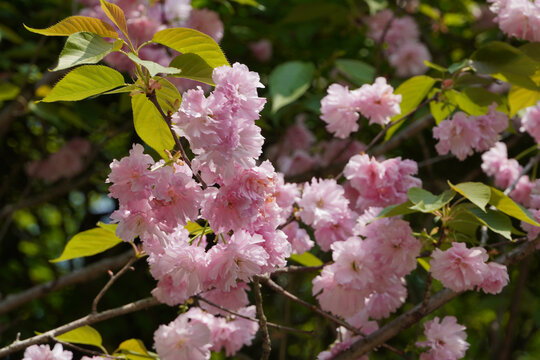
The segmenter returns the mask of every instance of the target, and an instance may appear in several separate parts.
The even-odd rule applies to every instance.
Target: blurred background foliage
[[[105,221],[117,205],[108,196],[106,180],[111,160],[127,155],[132,143],[141,142],[133,130],[129,94],[106,96],[73,103],[36,103],[63,74],[50,73],[64,44],[64,38],[47,38],[25,31],[22,24],[41,29],[77,12],[80,5],[69,0],[0,0],[0,157],[2,161],[0,182],[0,301],[8,295],[54,279],[106,257],[122,253],[130,248],[126,243],[97,256],[56,263],[48,260],[58,257],[66,243],[76,233],[94,227],[98,221]],[[260,121],[267,147],[279,141],[286,127],[293,124],[297,115],[306,113],[306,124],[320,140],[331,139],[319,118],[319,103],[332,81],[348,81],[353,88],[372,81],[375,68],[395,86],[402,82],[381,56],[377,45],[365,36],[367,16],[388,7],[402,15],[408,10],[392,1],[328,0],[261,0],[252,7],[253,1],[193,0],[193,7],[217,10],[226,27],[221,46],[231,63],[240,61],[259,73],[266,88],[259,93],[269,99]],[[432,316],[454,315],[466,326],[470,348],[467,353],[468,359],[497,359],[506,339],[511,338],[510,359],[537,359],[540,355],[540,286],[533,276],[540,267],[536,257],[510,269],[511,283],[500,296],[483,296],[477,293],[468,293],[449,303]],[[421,39],[428,47],[436,64],[448,66],[469,56],[476,47],[491,40],[504,39],[498,29],[481,22],[477,17],[485,2],[471,0],[423,0],[413,16],[421,28]],[[54,292],[0,316],[0,347],[11,343],[19,332],[23,339],[89,314],[92,301],[107,280],[106,274],[95,280]],[[315,337],[271,331],[274,359],[312,359],[335,340],[335,331],[331,323],[263,288],[265,310],[270,321],[317,332]],[[103,336],[105,347],[111,351],[127,338],[139,338],[151,349],[153,333],[159,325],[171,321],[180,309],[164,306],[154,308],[94,325]],[[24,169],[30,161],[46,158],[74,137],[87,138],[93,145],[85,160],[84,170],[74,178],[48,182],[28,177]],[[274,111],[268,83],[273,69],[288,61],[298,61],[314,73],[297,100]],[[425,188],[438,192],[446,188],[445,178],[455,183],[467,180],[486,181],[478,167],[479,159],[478,154],[461,163],[451,160],[420,168]],[[146,297],[155,285],[142,259],[110,289],[100,304],[102,310]],[[430,130],[425,130],[386,156],[405,156],[420,162],[436,156]],[[311,292],[311,274],[281,275],[278,282],[301,298],[314,302]],[[407,278],[409,285],[408,304],[418,303],[424,294],[426,272],[420,267]],[[418,324],[389,342],[393,347],[408,350],[423,332],[423,326]],[[259,62],[246,44],[263,39],[271,40],[274,54],[269,61]],[[243,349],[236,359],[258,358],[261,344],[256,339],[253,346]],[[378,132],[377,126],[366,126],[353,136],[368,143]],[[373,67],[348,72],[343,59],[359,60]],[[510,153],[514,155],[534,144],[518,136]],[[424,217],[412,218],[415,229],[432,228],[431,219]],[[396,359],[400,357],[382,348],[370,355],[374,359]],[[329,255],[314,249],[322,260],[330,260]],[[225,358],[223,354],[214,354],[215,359]],[[413,305],[406,305],[398,313],[405,311]],[[420,111],[415,117],[426,115]]]

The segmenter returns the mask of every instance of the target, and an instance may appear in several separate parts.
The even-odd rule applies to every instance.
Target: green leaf
[[[157,357],[150,354],[141,340],[137,339],[130,339],[121,343],[118,348],[114,351],[114,355],[124,355],[127,359],[132,360],[139,360],[156,359]]]
[[[100,221],[100,222],[97,223],[97,226],[103,229],[115,234],[118,226],[118,224],[107,224]]]
[[[177,88],[171,83],[166,79],[163,78],[158,80],[158,82],[161,86],[161,88],[156,90],[156,96],[159,103],[162,109],[166,114],[170,114],[175,113],[178,109],[180,105],[181,101],[181,96]]]
[[[448,72],[448,69],[441,66],[433,63],[429,61],[425,60],[424,59],[424,64],[430,68],[434,69],[440,72],[444,73]]]
[[[510,108],[510,112],[509,113],[510,117],[515,116],[520,110],[530,106],[535,106],[539,100],[540,102],[540,91],[531,90],[521,87],[513,85],[515,86],[512,86],[508,95],[508,100]]]
[[[452,230],[455,238],[461,238],[465,237],[464,241],[465,240],[472,240],[476,239],[476,234],[477,230],[481,223],[476,217],[471,216],[469,209],[476,208],[474,204],[468,203],[463,203],[453,207],[451,212],[449,216],[450,220],[446,224],[448,228]]]
[[[470,61],[469,59],[465,59],[461,61],[460,62],[451,64],[448,69],[449,73],[452,74],[453,74],[459,70],[460,70],[470,65]]]
[[[77,344],[90,345],[100,348],[102,347],[102,338],[99,332],[95,329],[90,326],[86,325],[68,332],[58,336],[56,336],[57,339],[65,342]]]
[[[471,57],[472,61],[471,64],[476,71],[480,73],[489,74],[494,77],[513,84],[533,90],[537,90],[538,88],[534,81],[530,78],[540,67],[539,63],[535,61],[518,49],[504,42],[493,41],[479,48]]]
[[[493,206],[502,212],[508,215],[535,226],[540,226],[540,223],[537,222],[527,209],[516,203],[510,198],[498,189],[491,187],[491,196],[489,202],[489,204]]]
[[[385,208],[378,214],[377,218],[382,218],[408,214],[418,212],[418,210],[410,208],[415,204],[410,201],[408,201],[401,204],[393,205],[389,206]]]
[[[430,91],[437,80],[425,75],[419,75],[411,78],[401,84],[394,92],[394,94],[401,94],[402,100],[400,104],[401,109],[401,113],[391,118],[391,122],[397,121],[415,109],[422,101]],[[390,139],[393,135],[401,126],[404,122],[402,121],[401,123],[396,125],[389,129],[385,136],[385,140]]]
[[[196,54],[192,53],[188,53],[186,54],[182,54],[173,59],[169,66],[180,69],[182,71],[178,74],[172,74],[176,77],[187,78],[193,80],[202,82],[211,85],[215,85],[212,78],[213,71],[213,67],[206,62],[202,57]]]
[[[264,6],[258,3],[257,1],[253,0],[231,0],[237,3],[242,5],[246,5],[254,7],[260,10],[264,10]]]
[[[151,77],[153,77],[160,73],[167,74],[176,74],[180,72],[180,69],[172,67],[166,67],[159,64],[155,62],[147,60],[143,60],[133,53],[129,52],[129,53],[125,54],[134,62],[146,68],[149,72]]]
[[[26,29],[32,32],[48,36],[68,36],[78,32],[90,32],[103,37],[118,39],[119,37],[114,28],[107,23],[97,18],[81,16],[72,16],[64,19],[55,25],[44,29],[36,29],[28,27],[24,25]]]
[[[485,212],[485,206],[489,203],[491,195],[491,188],[483,183],[475,182],[467,182],[454,185],[448,181],[449,186],[454,190],[469,200]]]
[[[141,92],[145,91],[140,87],[142,86],[135,84],[125,84],[125,85],[119,88],[103,93],[104,94],[102,95],[109,94],[130,93],[136,90],[138,90]]]
[[[437,196],[426,190],[415,187],[409,189],[407,194],[409,199],[415,205],[408,208],[412,210],[417,210],[424,213],[430,213],[441,208],[452,200],[455,196],[455,192],[451,190],[445,190],[442,194]]]
[[[202,235],[211,234],[213,233],[212,229],[208,226],[204,227],[195,222],[188,222],[188,223],[185,227],[185,229],[189,231],[190,236],[198,236]]]
[[[472,208],[468,211],[479,220],[483,224],[487,227],[494,232],[499,234],[508,239],[511,240],[512,224],[510,218],[500,212],[488,209],[486,213],[477,208]]]
[[[128,33],[127,24],[124,12],[120,7],[114,4],[108,2],[104,0],[100,0],[102,9],[107,16],[122,32],[129,39]]]
[[[307,266],[320,266],[324,264],[321,260],[314,255],[309,252],[305,252],[302,254],[291,254],[290,259],[302,265]]]
[[[184,28],[170,28],[157,32],[153,37],[152,42],[161,44],[169,47],[183,54],[193,53],[198,55],[213,68],[229,64],[224,54],[218,44],[209,36],[196,30]]]
[[[297,61],[291,61],[279,65],[269,74],[269,82],[270,94],[272,98],[272,112],[275,113],[281,108],[291,103],[303,95],[310,86],[315,72],[315,67],[312,63]]]
[[[417,258],[418,263],[428,272],[430,271],[430,263],[428,261],[429,258]]]
[[[71,71],[62,79],[55,86],[41,102],[70,101],[75,101],[84,99],[92,96],[97,95],[121,86],[125,85],[123,75],[117,71],[106,66],[98,65],[83,65]]]
[[[136,94],[131,98],[134,121],[134,126],[137,133],[141,139],[160,154],[164,158],[168,158],[164,151],[165,149],[169,150],[173,148],[174,144],[174,140],[168,126],[152,102],[147,98],[145,94]]]
[[[19,93],[19,87],[13,84],[7,82],[4,82],[0,83],[0,101],[12,100],[12,99],[16,98]]]
[[[451,114],[456,110],[457,106],[457,97],[460,93],[454,90],[448,90],[440,93],[437,99],[430,102],[430,109],[431,113],[435,120],[436,124],[438,124],[447,118]],[[434,95],[440,89],[434,89],[429,95],[430,97]]]
[[[102,228],[94,228],[77,234],[71,238],[71,239],[66,245],[60,257],[50,261],[53,262],[58,262],[75,258],[89,256],[101,253],[113,247],[122,242],[123,241],[110,231]]]
[[[118,50],[122,47],[122,41],[118,40],[114,43],[110,43],[106,41],[100,36],[90,32],[79,32],[69,36],[63,49],[59,57],[58,65],[51,71],[57,71],[84,64],[93,64],[98,62],[104,58],[105,56],[113,51]]]
[[[500,96],[485,89],[480,87],[468,87],[456,96],[457,103],[461,109],[470,115],[485,115],[488,111],[488,106],[495,102],[498,104],[504,104]],[[508,112],[505,106],[501,106],[500,111]]]
[[[375,69],[373,66],[361,61],[352,59],[337,59],[336,62],[336,67],[348,78],[357,86],[367,83],[372,84],[375,74]]]

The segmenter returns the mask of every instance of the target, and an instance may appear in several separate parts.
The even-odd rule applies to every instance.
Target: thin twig
[[[267,277],[259,277],[263,283],[274,291],[305,307],[320,315],[329,320],[341,326],[342,326],[356,334],[361,334],[358,329],[355,328],[346,322],[324,311],[317,306],[309,303],[297,297],[293,294],[284,289],[276,283]]]
[[[100,276],[109,269],[114,269],[118,268],[125,263],[128,258],[134,253],[130,250],[118,256],[104,259],[81,269],[46,283],[35,286],[20,293],[8,295],[4,300],[0,302],[0,315],[6,313],[31,301],[46,295],[51,292],[73,285],[88,282]]]
[[[262,301],[262,297],[260,287],[259,277],[255,276],[253,279],[253,286],[257,317],[259,320],[259,328],[261,332],[262,340],[262,351],[261,360],[268,360],[270,355],[271,349],[271,342],[269,334],[265,315],[263,309]]]
[[[230,313],[230,314],[247,320],[255,322],[259,322],[259,320],[239,313],[223,307],[206,299],[200,295],[193,296],[193,298],[206,303],[213,307],[225,312]],[[313,335],[313,331],[297,329],[273,323],[267,321],[268,326],[276,329],[285,331],[290,332],[300,333],[309,335]]]
[[[153,92],[147,94],[147,98],[153,103],[156,108],[165,121],[172,135],[176,145],[180,151],[182,156],[183,161],[185,162],[192,171],[195,176],[200,183],[203,189],[207,189],[207,185],[199,174],[193,170],[191,162],[187,155],[183,146],[177,134],[173,129],[171,120],[172,116],[171,114],[165,114],[158,101],[154,90]]]
[[[92,313],[97,313],[97,308],[98,304],[101,299],[118,278],[124,274],[139,258],[134,254],[128,261],[121,270],[120,270],[115,274],[111,276],[109,280],[94,299],[92,305]]]
[[[385,348],[395,353],[405,360],[407,360],[409,359],[404,351],[396,348],[385,343],[386,344],[382,344],[381,347]]]
[[[540,161],[540,153],[535,156],[531,158],[527,164],[522,170],[520,173],[512,183],[504,192],[505,195],[508,195],[514,190],[518,183],[520,178],[529,172],[535,164],[539,161]]]
[[[149,297],[141,300],[124,305],[120,307],[108,310],[95,314],[90,314],[74,321],[36,336],[23,340],[17,340],[8,346],[0,349],[0,358],[4,357],[10,354],[24,349],[29,346],[36,344],[47,342],[49,339],[86,325],[90,325],[96,323],[112,318],[127,314],[155,306],[161,303],[153,297]]]
[[[323,264],[324,265],[316,266],[296,266],[292,265],[274,270],[271,274],[273,276],[284,274],[295,273],[300,273],[318,271],[322,269],[325,265]]]

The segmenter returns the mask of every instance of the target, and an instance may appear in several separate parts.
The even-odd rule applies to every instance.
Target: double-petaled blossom
[[[366,209],[373,206],[378,206],[382,207],[403,202],[407,200],[407,191],[412,187],[417,187],[421,186],[421,180],[413,176],[418,172],[417,164],[411,160],[402,160],[398,157],[380,162],[364,154],[351,157],[344,170],[344,174],[349,182],[352,191],[349,191],[347,195],[351,203],[351,207],[355,210],[361,213]]]
[[[72,352],[63,349],[62,345],[58,343],[51,349],[49,345],[33,345],[28,347],[25,351],[23,356],[23,360],[72,360],[73,356]]]
[[[446,316],[441,320],[437,317],[430,321],[424,323],[424,333],[427,339],[426,341],[415,343],[420,347],[429,347],[429,351],[421,354],[420,360],[456,360],[464,357],[469,345],[466,341],[466,335],[465,331],[466,327],[457,323],[457,319],[453,316]]]
[[[523,132],[527,132],[530,136],[534,138],[537,143],[540,143],[540,101],[534,106],[528,107],[526,110],[524,115],[521,120],[521,124],[520,131]]]
[[[487,0],[492,4],[490,8],[492,12],[496,14],[494,21],[498,24],[501,30],[509,36],[532,41],[540,41],[540,5],[538,1],[522,0]]]

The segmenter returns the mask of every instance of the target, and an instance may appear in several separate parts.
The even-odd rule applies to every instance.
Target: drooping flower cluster
[[[475,247],[468,249],[464,243],[453,242],[452,247],[444,251],[437,249],[433,250],[430,270],[434,278],[441,281],[444,286],[456,292],[475,289],[479,290],[482,289],[485,293],[498,294],[507,284],[509,279],[506,266],[496,263],[487,263],[489,257],[485,249],[481,247]]]
[[[437,317],[430,321],[424,323],[424,333],[426,337],[426,341],[415,343],[419,347],[429,347],[428,351],[421,354],[420,360],[457,360],[464,357],[469,345],[466,341],[466,335],[465,331],[466,327],[457,323],[457,319],[453,316],[446,316],[441,320]]]
[[[421,243],[412,236],[412,231],[407,222],[397,218],[386,218],[376,220],[365,226],[360,233],[365,238],[351,237],[344,241],[335,242],[331,245],[334,263],[323,268],[322,273],[313,280],[313,294],[317,296],[322,309],[339,316],[350,317],[365,309],[371,318],[380,319],[388,316],[400,306],[405,300],[407,293],[403,277],[416,268],[416,256],[420,254]]]
[[[540,41],[540,5],[538,1],[522,0],[487,0],[491,4],[490,9],[496,16],[494,20],[499,26],[501,30],[509,36],[531,41]]]
[[[397,17],[391,10],[386,9],[370,17],[367,21],[369,30],[367,35],[377,44],[384,42],[389,45],[384,52],[389,62],[396,70],[398,76],[404,77],[422,74],[428,69],[424,62],[431,60],[431,56],[426,46],[420,42],[420,33],[417,24],[411,16]]]
[[[66,143],[62,148],[45,159],[28,163],[25,170],[29,176],[49,182],[54,182],[62,178],[71,178],[79,174],[84,168],[84,161],[90,152],[91,146],[90,142],[82,138],[74,138]]]
[[[344,175],[348,181],[347,188],[347,197],[350,199],[352,208],[360,213],[370,207],[384,207],[406,201],[408,188],[421,186],[421,180],[413,176],[417,173],[418,169],[417,164],[411,160],[403,160],[399,157],[390,159],[381,162],[364,154],[351,157],[344,170]]]
[[[508,125],[508,117],[503,113],[496,111],[497,104],[495,103],[489,106],[487,114],[479,116],[468,116],[462,112],[455,113],[452,119],[443,120],[437,127],[433,128],[433,137],[439,141],[436,146],[437,152],[441,155],[446,154],[450,152],[456,156],[459,160],[463,160],[468,156],[473,154],[473,149],[477,151],[485,151],[492,147],[497,141],[500,133],[506,129]]]
[[[258,323],[240,317],[232,316],[225,317],[213,315],[198,308],[192,308],[188,311],[180,315],[173,321],[167,325],[161,325],[154,335],[155,347],[162,360],[173,360],[198,359],[202,360],[210,358],[210,351],[220,351],[224,349],[227,356],[233,356],[243,345],[250,345],[258,329]],[[239,314],[253,319],[255,315],[255,306],[250,306],[238,310]]]
[[[266,100],[257,96],[257,88],[262,87],[257,73],[249,71],[244,64],[235,63],[232,67],[224,66],[216,68],[213,73],[213,80],[216,85],[215,90],[206,98],[202,89],[193,89],[186,92],[183,96],[183,101],[179,110],[172,118],[177,133],[181,136],[185,136],[189,141],[193,152],[197,155],[193,162],[195,168],[202,171],[203,178],[210,183],[229,180],[233,177],[238,165],[247,169],[255,166],[255,160],[259,157],[264,139],[260,133],[260,128],[254,123],[259,117]]]
[[[140,0],[136,1],[130,0],[110,0],[123,10],[126,16],[127,27],[129,36],[135,48],[150,40],[156,32],[167,28],[178,27],[188,27],[202,32],[213,38],[216,42],[220,42],[223,36],[224,30],[223,24],[216,12],[206,9],[192,9],[191,0],[172,0],[160,1]],[[168,66],[173,58],[162,45],[146,45],[138,50],[138,56],[142,59],[156,62],[164,66]],[[133,72],[135,67],[129,58],[120,52],[113,52],[104,58],[109,65],[121,71]],[[87,6],[81,10],[80,15],[98,18],[113,25],[101,8],[100,2],[95,0],[84,1],[78,0]],[[171,81],[178,87],[183,90],[194,87],[194,84],[201,84],[188,79],[178,78],[172,78]]]
[[[345,138],[359,129],[358,119],[360,113],[365,117],[370,119],[370,124],[376,123],[382,126],[388,123],[391,117],[400,113],[400,109],[401,95],[394,95],[392,86],[388,85],[385,78],[380,77],[375,80],[374,84],[364,84],[360,88],[350,91],[348,87],[337,84],[332,84],[328,89],[328,95],[321,100],[321,119],[327,123],[326,129],[337,137],[341,138]]]

